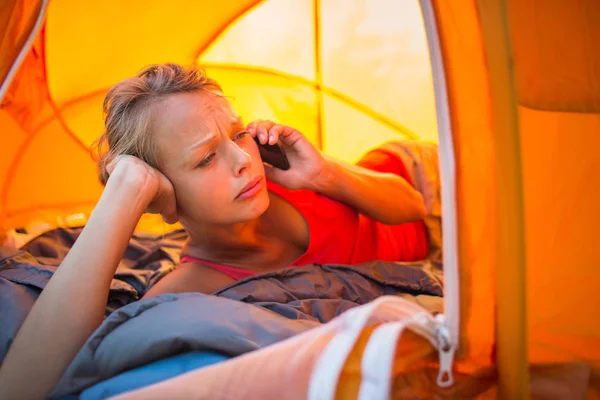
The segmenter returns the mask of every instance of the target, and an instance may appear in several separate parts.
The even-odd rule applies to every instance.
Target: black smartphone
[[[279,169],[286,170],[290,169],[290,164],[284,151],[279,144],[269,145],[271,144],[261,144],[258,138],[256,136],[254,139],[257,144],[259,148],[260,154],[263,161],[268,164]]]

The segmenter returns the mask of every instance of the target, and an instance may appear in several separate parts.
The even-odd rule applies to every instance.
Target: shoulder
[[[179,265],[175,270],[163,278],[147,291],[143,298],[155,296],[161,294],[170,293],[199,292],[209,294],[235,281],[222,273],[211,268],[198,263],[185,263]]]
[[[282,198],[304,213],[304,209],[314,207],[315,203],[329,200],[326,196],[314,191],[306,189],[302,189],[294,190],[286,188],[271,181],[267,181],[267,189],[271,192]]]

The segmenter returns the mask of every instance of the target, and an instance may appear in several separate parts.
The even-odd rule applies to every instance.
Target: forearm
[[[55,385],[83,344],[103,320],[111,280],[134,229],[145,208],[146,201],[130,183],[125,180],[114,179],[109,181],[101,198],[80,236],[39,297],[17,335],[0,370],[0,399],[29,399],[44,398]],[[30,381],[35,377],[35,385]]]
[[[426,211],[421,194],[417,191],[404,179],[396,174],[379,172],[342,162],[331,158],[327,158],[323,172],[315,183],[315,190],[329,197],[354,207],[361,214],[386,224],[393,225],[419,220],[425,217]]]

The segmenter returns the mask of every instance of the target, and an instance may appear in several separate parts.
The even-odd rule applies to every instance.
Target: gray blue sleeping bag
[[[353,266],[341,265],[314,265],[290,268],[256,275],[234,283],[210,295],[197,293],[167,294],[143,300],[139,300],[151,286],[175,268],[186,235],[182,230],[158,237],[133,237],[112,282],[106,310],[106,319],[79,352],[52,393],[52,398],[61,398],[71,395],[87,398],[100,398],[168,378],[176,374],[265,347],[327,322],[346,310],[366,303],[382,295],[399,295],[417,302],[432,311],[441,311],[443,290],[441,265],[427,261],[416,263],[371,262]],[[38,237],[19,250],[0,248],[0,363],[4,357],[16,332],[39,294],[78,236],[80,229],[57,229]]]

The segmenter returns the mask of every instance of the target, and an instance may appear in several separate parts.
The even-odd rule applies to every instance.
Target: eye
[[[241,139],[247,135],[249,133],[246,131],[242,131],[238,133],[234,136],[234,140],[238,140]]]
[[[197,166],[198,167],[204,167],[210,164],[214,159],[216,155],[215,153],[211,153],[211,154],[204,158]]]

